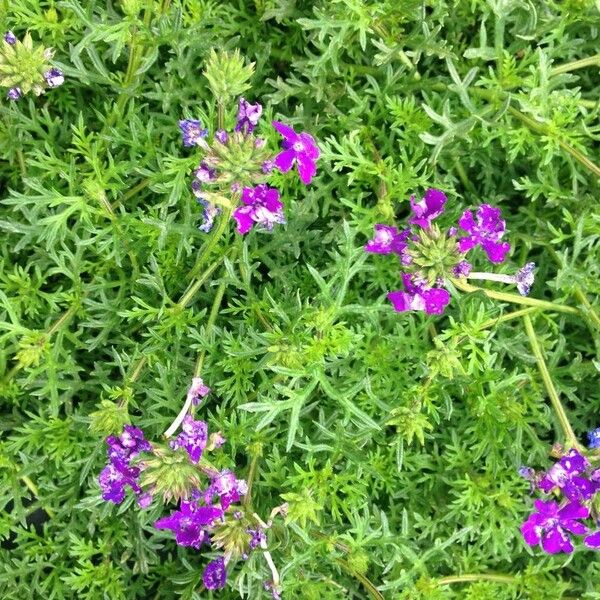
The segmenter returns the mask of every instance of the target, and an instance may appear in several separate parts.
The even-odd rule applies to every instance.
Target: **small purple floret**
[[[182,424],[182,432],[174,439],[169,443],[172,449],[183,448],[187,451],[190,459],[194,463],[198,463],[207,444],[208,436],[208,425],[203,421],[195,421],[192,416],[188,414],[184,418]]]
[[[56,88],[64,83],[64,74],[60,69],[56,68],[52,68],[44,74],[47,84],[51,88]]]
[[[262,113],[262,106],[260,103],[252,104],[248,102],[243,98],[240,98],[239,102],[239,106],[235,131],[244,133],[245,134],[249,134],[253,132]]]
[[[8,90],[7,95],[7,99],[14,101],[15,101],[19,100],[22,96],[22,92],[20,88],[18,87],[13,87]]]
[[[320,152],[313,137],[306,132],[296,133],[293,128],[278,121],[272,121],[273,126],[283,137],[282,145],[283,149],[274,159],[274,165],[282,172],[288,172],[292,167],[295,162],[301,180],[306,186],[310,183],[316,172],[316,160],[320,157]]]
[[[417,311],[422,311],[428,314],[442,314],[450,300],[450,295],[448,291],[442,288],[429,287],[424,281],[413,275],[409,274],[402,274],[404,289],[390,292],[387,296],[392,303],[396,312]]]
[[[223,144],[227,143],[228,139],[228,133],[224,130],[221,129],[216,131],[214,136],[216,140]]]
[[[522,296],[527,296],[534,282],[535,277],[534,272],[536,266],[534,262],[529,262],[516,273],[515,277],[515,281],[517,288],[519,292]]]
[[[374,237],[365,244],[364,249],[368,252],[382,254],[396,253],[400,256],[403,264],[409,264],[411,259],[406,252],[408,246],[407,241],[410,235],[410,230],[399,231],[396,227],[377,223],[374,227],[375,233]]]
[[[204,502],[210,505],[215,497],[219,497],[222,508],[225,510],[232,504],[240,501],[241,497],[247,493],[247,484],[245,480],[239,480],[235,477],[234,473],[228,470],[224,470],[218,474],[213,478],[209,487],[204,493]]]
[[[233,213],[233,218],[238,222],[237,231],[241,234],[245,234],[252,228],[255,223],[270,231],[276,223],[285,223],[285,219],[283,213],[283,205],[279,199],[280,195],[278,190],[265,184],[260,184],[254,188],[244,188],[242,192],[241,199],[244,205],[236,209]]]
[[[600,529],[584,538],[584,543],[588,548],[595,549],[600,549]]]
[[[4,41],[10,45],[12,45],[16,44],[17,40],[17,39],[13,32],[9,31],[4,34]]]
[[[459,227],[471,235],[463,237],[458,240],[458,247],[460,252],[465,253],[479,245],[486,253],[490,261],[494,263],[502,263],[511,247],[509,243],[500,241],[506,230],[505,222],[501,217],[500,209],[483,203],[478,209],[475,218],[470,210],[465,211],[459,220]]]
[[[206,529],[223,516],[223,512],[220,508],[211,506],[202,506],[193,501],[190,502],[182,500],[180,504],[180,510],[173,513],[156,521],[154,527],[158,529],[170,529],[175,534],[176,544],[183,546],[189,546],[198,548],[207,540],[208,536]]]
[[[207,590],[214,590],[221,589],[225,587],[227,575],[225,562],[223,557],[220,557],[208,563],[203,572],[203,583]]]
[[[472,266],[471,263],[465,260],[463,260],[455,266],[453,270],[453,274],[458,277],[468,277],[472,270]]]
[[[440,189],[429,188],[421,201],[415,203],[414,196],[411,196],[410,201],[411,206],[414,216],[409,219],[409,223],[419,226],[424,229],[428,229],[431,225],[431,221],[443,213],[447,197]]]
[[[600,448],[600,427],[591,431],[587,434],[589,443],[588,444],[589,449],[596,449]]]
[[[560,552],[571,553],[574,549],[568,532],[577,535],[582,535],[586,533],[586,527],[578,519],[586,518],[590,515],[588,508],[576,502],[571,502],[562,508],[555,502],[551,501],[535,500],[534,505],[536,510],[520,528],[525,541],[528,545],[533,546],[540,544],[545,552],[552,554]]]
[[[205,385],[202,378],[198,377],[194,377],[192,380],[192,384],[188,390],[186,399],[190,401],[194,405],[198,405],[204,397],[208,395],[211,391],[209,387]]]
[[[183,143],[185,147],[190,147],[196,145],[202,145],[203,138],[205,138],[208,134],[208,130],[203,128],[201,120],[187,119],[178,121],[182,134]]]
[[[575,449],[572,449],[549,469],[539,483],[539,488],[546,492],[550,492],[555,488],[560,488],[565,496],[572,501],[583,501],[591,498],[600,486],[594,482],[580,476],[586,470],[589,465],[588,460]]]

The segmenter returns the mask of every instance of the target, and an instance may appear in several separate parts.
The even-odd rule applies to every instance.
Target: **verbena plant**
[[[0,586],[2,598],[392,598],[407,599],[600,598],[598,543],[599,312],[598,127],[600,10],[595,2],[351,0],[222,2],[194,0],[124,0],[108,3],[71,0],[0,0],[0,32],[12,32],[0,50],[1,317]]]

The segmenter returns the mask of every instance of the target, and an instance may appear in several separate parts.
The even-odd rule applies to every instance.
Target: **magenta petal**
[[[403,291],[397,290],[398,291],[393,291],[387,294],[387,298],[390,300],[393,305],[394,309],[398,312],[404,312],[408,311],[412,309],[412,300],[413,296]]]
[[[301,181],[306,185],[310,184],[311,181],[316,172],[316,164],[309,158],[303,154],[299,154],[296,156],[297,162],[297,166]]]
[[[304,146],[306,156],[314,162],[318,159],[320,155],[320,151],[313,136],[305,132],[299,134],[300,139]]]
[[[272,124],[275,129],[286,139],[293,143],[298,136],[294,130],[294,129],[289,126],[277,121],[273,121]]]
[[[422,296],[425,301],[425,312],[428,314],[442,314],[444,311],[450,300],[450,295],[447,290],[440,288],[434,288],[422,292]]]
[[[588,536],[584,539],[584,544],[588,547],[594,549],[600,549],[600,530]]]
[[[549,530],[546,534],[542,536],[542,540],[541,544],[544,551],[550,554],[554,554],[560,552],[570,553],[573,552],[573,546],[569,538],[559,526],[555,526]]]
[[[457,241],[457,245],[459,252],[464,253],[469,251],[474,248],[477,244],[477,240],[473,237],[469,236],[470,237],[465,237],[461,238]]]
[[[537,525],[530,519],[522,524],[521,528],[521,532],[526,543],[530,546],[534,546],[540,543],[540,538],[537,532]]]
[[[565,506],[558,511],[558,515],[561,520],[567,520],[587,518],[589,515],[589,509],[585,506],[576,502],[571,502]]]
[[[247,233],[252,228],[253,224],[253,219],[251,218],[252,208],[247,206],[238,208],[234,211],[232,216],[236,220],[238,225],[237,228],[238,233],[243,235]]]
[[[473,214],[471,210],[466,210],[461,216],[458,222],[458,224],[461,228],[471,234],[475,228],[475,223]]]
[[[273,161],[274,164],[280,171],[285,173],[289,171],[292,167],[296,154],[293,149],[288,149],[290,150],[285,150],[278,154]]]
[[[510,244],[507,242],[494,242],[485,240],[481,245],[488,257],[489,260],[494,263],[500,263],[504,261],[506,256],[510,249]]]

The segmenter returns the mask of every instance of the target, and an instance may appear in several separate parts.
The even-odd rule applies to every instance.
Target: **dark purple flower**
[[[262,105],[259,103],[251,104],[243,98],[240,98],[237,118],[237,122],[235,127],[235,131],[242,132],[246,134],[252,133],[262,113]]]
[[[118,468],[113,464],[108,464],[101,472],[98,479],[102,492],[102,497],[105,501],[109,501],[119,505],[125,499],[125,487],[128,485],[133,486],[137,486],[137,477],[132,477],[127,468]]]
[[[17,40],[17,39],[13,32],[9,31],[4,34],[4,41],[10,45],[12,45],[16,44]]]
[[[536,266],[534,262],[529,262],[516,273],[515,278],[515,282],[518,290],[521,295],[526,296],[529,294],[532,285],[533,285],[535,276],[534,275],[535,266]]]
[[[387,296],[392,303],[396,312],[417,311],[423,311],[427,314],[442,314],[450,299],[450,295],[447,290],[440,288],[433,288],[428,286],[424,281],[413,275],[409,274],[402,274],[404,289],[390,292]]]
[[[233,217],[238,223],[237,231],[241,234],[246,234],[252,227],[256,223],[268,230],[272,230],[274,223],[285,223],[285,219],[283,213],[283,205],[279,199],[279,193],[277,189],[272,188],[265,184],[260,184],[254,188],[244,188],[242,192],[241,199],[244,205],[236,209],[233,213]]]
[[[197,405],[201,402],[202,398],[208,395],[211,391],[209,387],[204,384],[202,378],[198,377],[194,377],[192,380],[192,384],[188,390],[186,399],[191,401],[192,404]]]
[[[576,450],[572,449],[550,468],[542,478],[539,483],[539,488],[546,492],[550,492],[556,487],[560,488],[565,496],[571,501],[584,500],[591,498],[599,486],[594,482],[584,477],[580,476],[586,469],[589,465],[588,460]]]
[[[203,421],[195,421],[192,416],[188,414],[184,418],[182,424],[182,432],[174,439],[169,443],[172,449],[183,448],[187,451],[191,461],[196,464],[201,457],[207,443],[208,435],[208,425]]]
[[[220,557],[208,563],[203,572],[203,583],[207,590],[214,590],[221,589],[225,587],[227,575],[225,562],[223,557]]]
[[[596,449],[600,448],[600,428],[596,428],[588,433],[588,437],[589,443],[588,445],[590,449]]]
[[[145,439],[142,430],[131,425],[125,425],[124,430],[120,437],[111,436],[107,437],[106,442],[108,446],[107,453],[110,462],[117,466],[128,466],[131,458],[142,452],[149,452],[152,448],[151,444]]]
[[[364,248],[367,252],[383,254],[395,253],[401,257],[403,264],[410,264],[410,257],[406,252],[408,246],[407,241],[410,235],[410,230],[399,231],[396,227],[377,223],[374,227],[375,233],[374,237],[365,244]]]
[[[64,83],[64,75],[60,69],[56,68],[52,68],[44,74],[47,84],[50,88],[54,88],[59,86]]]
[[[589,535],[584,538],[584,544],[588,547],[592,549],[600,549],[600,530]]]
[[[198,505],[195,501],[190,502],[182,500],[180,504],[180,510],[160,519],[155,522],[154,527],[158,529],[170,529],[175,535],[176,543],[182,546],[188,546],[199,548],[207,538],[206,528],[212,525],[214,521],[222,518],[223,513],[220,508],[212,506],[206,506]]]
[[[203,145],[202,141],[208,134],[208,130],[202,128],[202,123],[200,120],[188,119],[178,121],[181,130],[184,146],[189,147],[196,145]]]
[[[465,253],[478,245],[482,247],[491,262],[496,263],[502,263],[511,247],[509,243],[499,241],[505,232],[505,222],[501,217],[501,210],[487,204],[483,204],[478,208],[476,218],[470,210],[465,211],[459,220],[459,227],[471,235],[463,237],[458,240],[458,247],[460,252]]]
[[[534,503],[536,510],[520,528],[525,541],[528,545],[533,546],[540,544],[545,552],[552,554],[560,552],[572,553],[573,546],[567,531],[580,536],[586,533],[586,528],[578,519],[587,518],[589,514],[589,509],[576,502],[572,502],[561,508],[556,502],[550,501],[536,500]]]
[[[264,530],[260,525],[255,529],[249,528],[246,532],[250,534],[250,538],[249,545],[250,549],[253,550],[259,546],[266,541],[266,536]]]
[[[471,263],[463,259],[459,264],[455,266],[453,270],[453,274],[458,277],[468,277],[472,270],[472,266]]]
[[[204,493],[204,502],[210,505],[215,497],[219,497],[223,510],[226,510],[231,504],[239,502],[242,496],[247,493],[247,484],[245,480],[238,480],[232,472],[228,470],[224,470],[218,474],[212,479],[209,487]]]
[[[14,101],[19,100],[22,96],[22,92],[21,88],[17,87],[13,87],[8,90],[7,95],[7,99]]]
[[[316,160],[320,157],[320,152],[313,137],[309,134],[305,132],[297,133],[289,126],[277,121],[273,121],[273,126],[284,138],[282,144],[283,150],[274,158],[274,165],[282,172],[288,172],[292,167],[295,162],[301,180],[305,185],[309,184],[316,172]]]
[[[411,196],[410,201],[411,206],[414,216],[409,219],[409,223],[419,226],[424,229],[428,229],[431,225],[431,221],[443,213],[445,204],[447,199],[445,194],[440,189],[429,188],[421,201],[415,203],[414,196]]]

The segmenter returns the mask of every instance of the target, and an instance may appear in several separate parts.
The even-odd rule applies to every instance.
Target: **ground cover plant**
[[[600,6],[592,0],[429,0],[230,0],[0,0],[0,229],[2,233],[0,280],[0,590],[2,598],[203,598],[548,599],[600,598],[600,307],[600,221],[597,207],[600,171]]]

